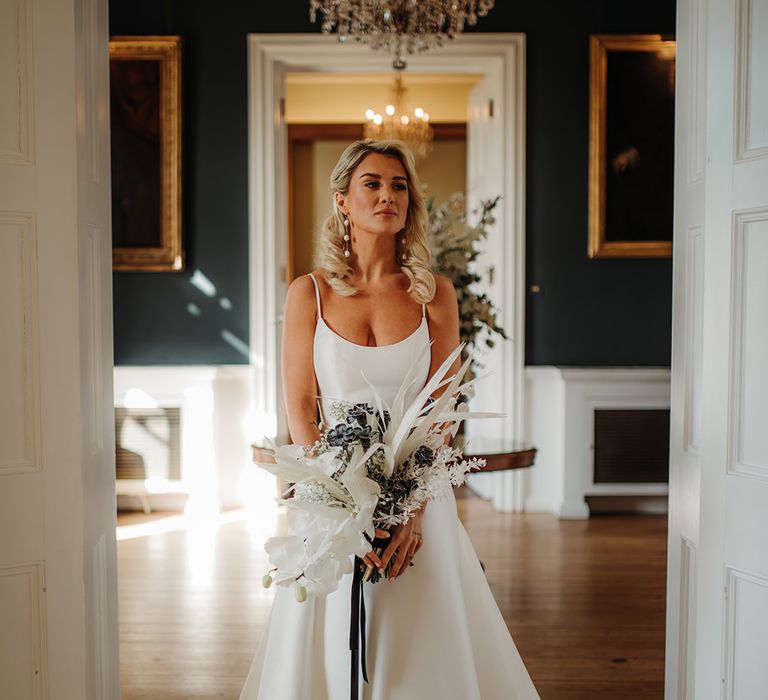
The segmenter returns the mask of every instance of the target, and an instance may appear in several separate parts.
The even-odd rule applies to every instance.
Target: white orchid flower
[[[269,561],[277,570],[273,577],[274,583],[280,585],[290,585],[303,571],[306,557],[304,539],[295,535],[277,536],[271,538],[265,543],[264,547],[269,557]]]
[[[317,457],[308,457],[303,454],[304,448],[299,445],[291,445],[277,446],[271,438],[267,437],[266,440],[273,454],[275,462],[256,462],[264,469],[291,482],[297,483],[316,482],[322,485],[335,497],[342,501],[346,500],[346,493],[331,476],[344,463],[337,457],[342,448],[333,448],[327,452]]]
[[[369,551],[370,547],[352,513],[348,511],[341,519],[323,517],[316,513],[310,515],[311,521],[305,520],[302,524],[311,528],[291,535],[270,538],[265,545],[270,562],[276,569],[272,582],[278,585],[289,586],[300,580],[310,593],[328,593],[335,590],[341,577],[352,570],[352,555],[358,553],[362,557]],[[328,508],[327,511],[345,510]]]
[[[333,548],[334,554],[347,553],[348,556],[352,554],[362,557],[366,555],[371,549],[369,542],[364,535],[368,527],[366,527],[368,520],[361,522],[355,517],[344,520],[344,521],[338,525],[333,537]]]
[[[329,556],[315,561],[307,566],[305,570],[306,586],[308,592],[314,595],[321,595],[330,593],[334,591],[338,588],[339,578],[339,567],[337,562],[334,558]]]

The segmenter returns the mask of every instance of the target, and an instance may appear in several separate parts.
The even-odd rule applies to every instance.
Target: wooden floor
[[[663,699],[666,538],[666,516],[596,516],[587,521],[561,521],[548,514],[498,514],[485,502],[461,490],[458,501],[460,515],[483,563],[492,589],[519,650],[543,700]],[[245,511],[225,514],[217,526],[186,526],[183,517],[150,518],[136,513],[119,515],[118,542],[122,699],[127,700],[237,699],[271,604],[271,592],[262,590],[259,579],[267,567],[260,548],[266,531],[245,518]],[[168,530],[144,535],[143,526]]]

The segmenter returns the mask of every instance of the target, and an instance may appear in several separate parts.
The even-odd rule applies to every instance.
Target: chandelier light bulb
[[[373,118],[373,122],[377,125],[381,125],[383,120],[382,115],[380,114],[375,114]]]
[[[386,105],[385,110],[386,114],[390,116],[393,116],[395,112],[395,108],[393,104],[390,104]]]
[[[366,119],[371,120],[374,118],[374,114],[375,114],[373,109],[370,108],[365,111],[365,115]]]
[[[420,119],[423,117],[424,112],[422,108],[420,107],[416,107],[414,111],[415,116]]]
[[[427,112],[423,112],[423,116],[422,117],[423,121],[428,122],[429,120],[429,115]]]
[[[409,123],[409,117],[406,115],[402,115],[401,118],[401,122],[402,124],[407,126]]]

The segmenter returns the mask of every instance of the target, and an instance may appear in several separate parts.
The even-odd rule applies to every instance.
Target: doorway
[[[494,410],[506,414],[493,425],[494,433],[513,438],[522,436],[524,340],[524,229],[525,35],[511,33],[459,37],[440,51],[409,57],[409,71],[437,75],[474,74],[480,78],[470,93],[467,121],[467,150],[466,183],[470,209],[483,199],[501,195],[495,225],[487,238],[485,254],[478,260],[479,268],[491,272],[486,292],[502,310],[499,321],[511,338],[495,347],[485,359],[486,370],[494,375],[494,384],[479,382],[474,400],[479,410]],[[286,75],[297,72],[326,75],[390,72],[388,55],[357,45],[340,45],[334,37],[319,35],[249,35],[249,158],[250,326],[251,349],[256,367],[255,388],[257,410],[274,417],[278,437],[288,435],[287,422],[280,408],[283,404],[280,382],[280,320],[289,277],[288,137],[285,116]],[[494,474],[494,505],[501,510],[523,510],[525,474]],[[498,260],[510,261],[501,271],[494,268]]]

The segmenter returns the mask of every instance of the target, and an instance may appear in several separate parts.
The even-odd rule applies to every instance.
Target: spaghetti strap
[[[314,283],[316,296],[317,304],[318,317],[322,319],[320,300],[319,287],[317,281],[312,273],[308,273]]]
[[[425,318],[425,305],[426,304],[422,303],[422,318]]]

